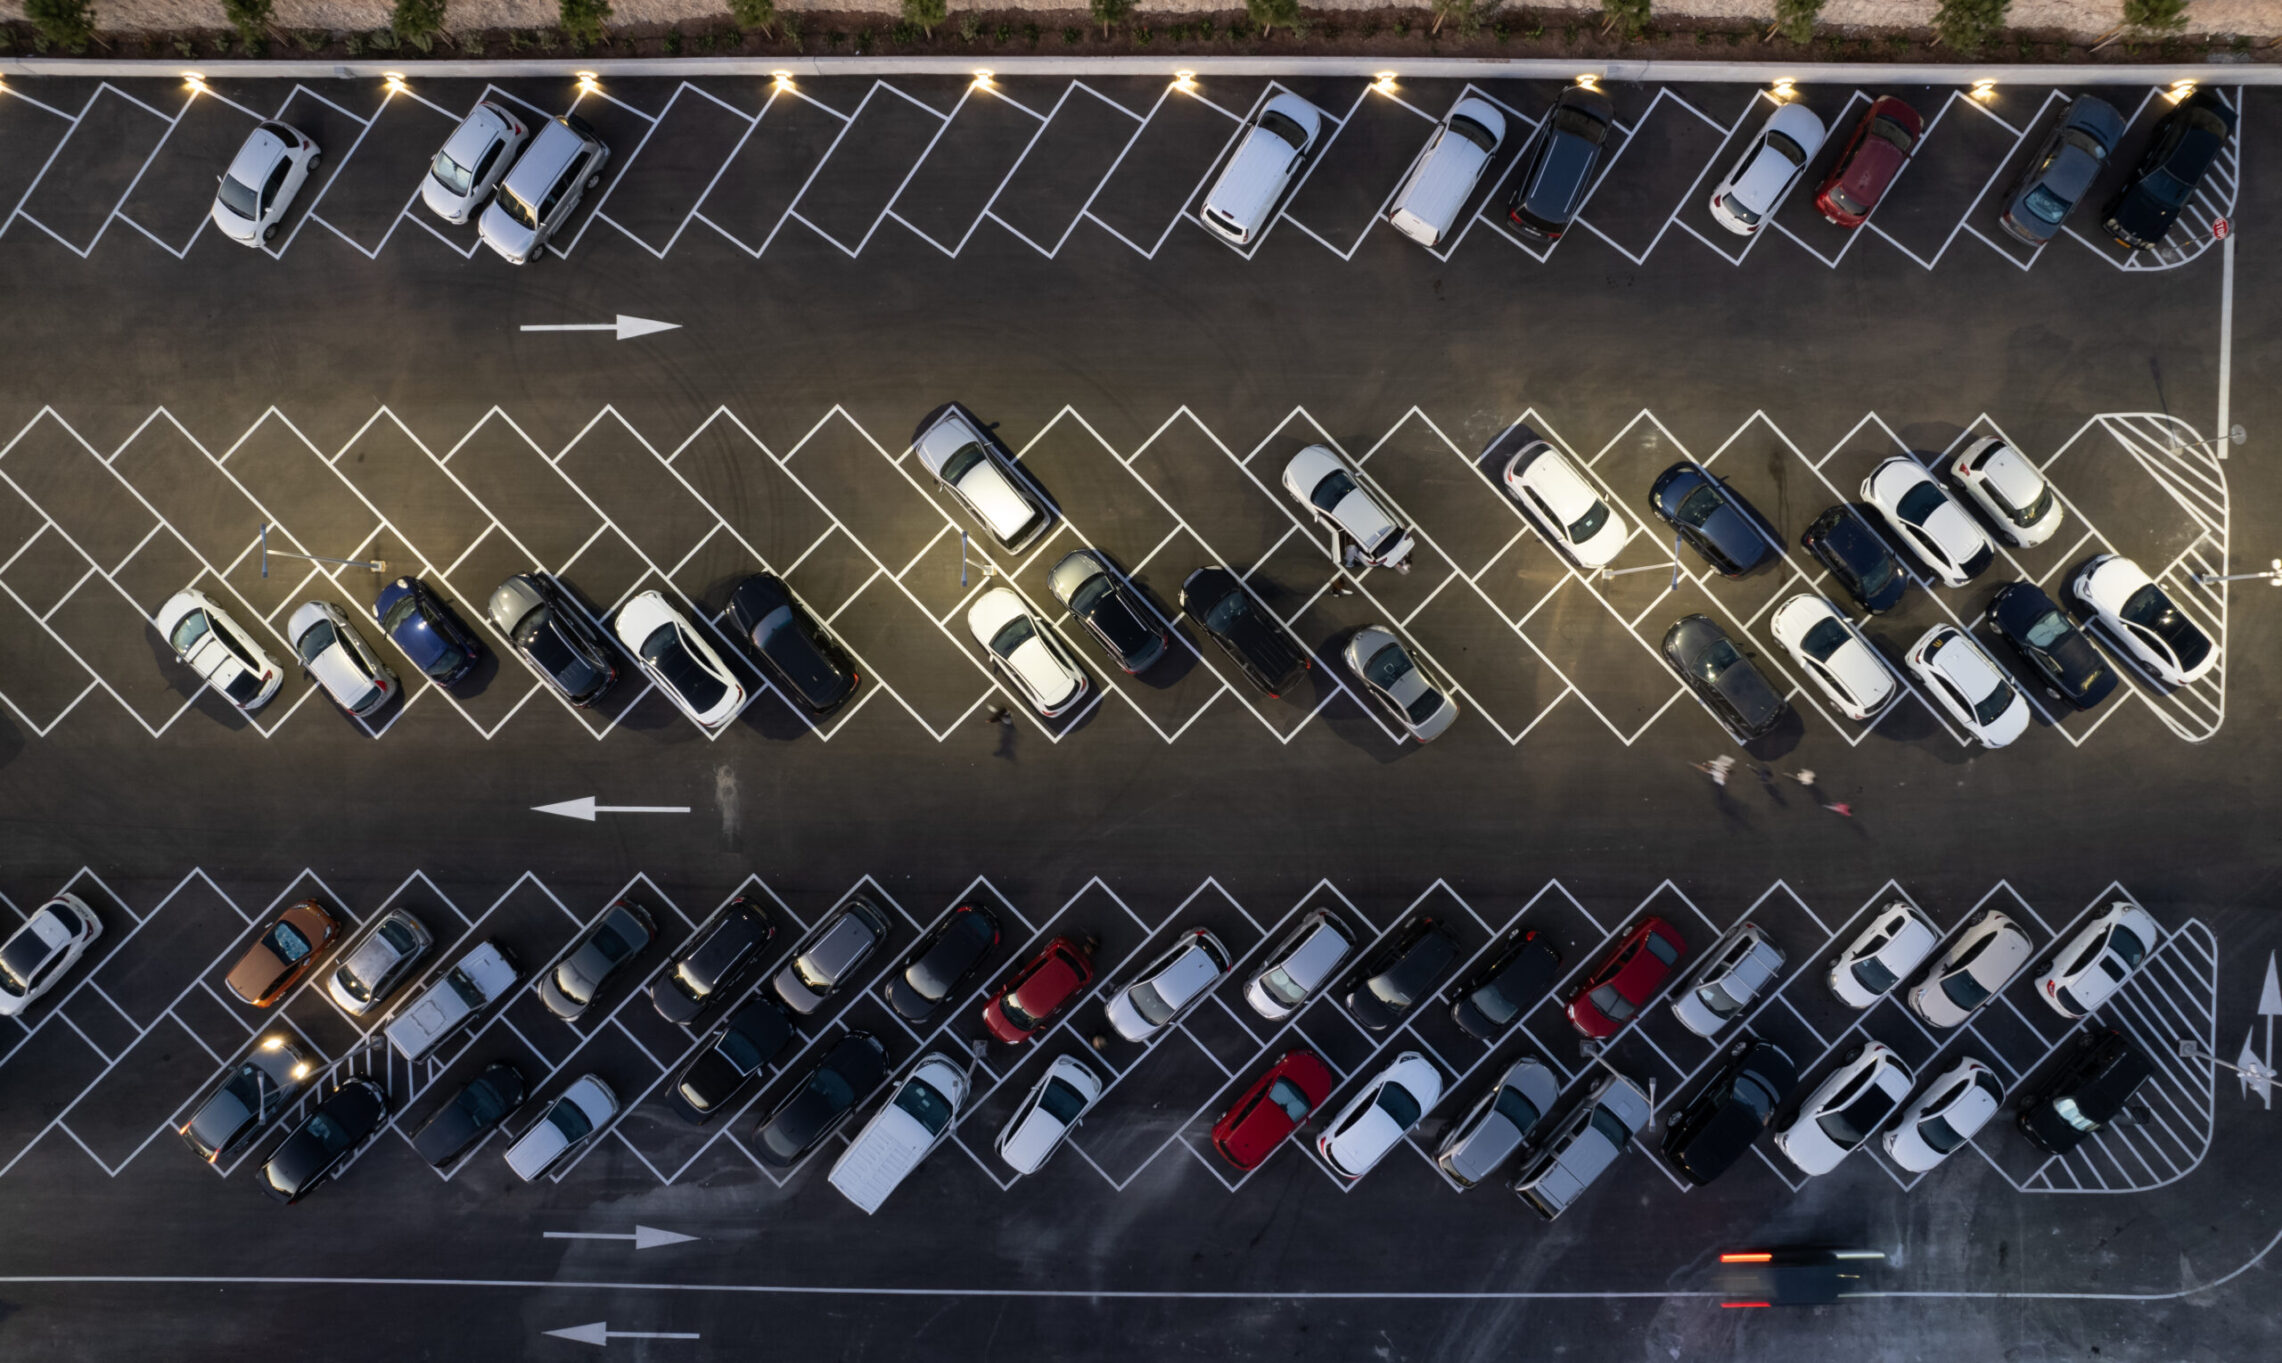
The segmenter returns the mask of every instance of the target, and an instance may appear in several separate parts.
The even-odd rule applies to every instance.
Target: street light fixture
[[[2261,579],[2276,587],[2282,587],[2282,557],[2271,561],[2269,568],[2255,572],[2227,575],[2200,573],[2193,574],[2193,580],[2203,585],[2240,580]]]
[[[969,586],[969,566],[980,568],[985,581],[998,574],[996,566],[987,559],[979,560],[971,560],[968,552],[969,540],[968,533],[962,530],[960,536],[961,571],[960,584],[963,590]]]
[[[387,570],[387,563],[384,559],[358,560],[326,557],[288,551],[269,549],[267,543],[268,521],[260,524],[260,576],[265,579],[269,577],[268,560],[271,556],[295,559],[317,563],[326,563],[365,568],[376,574],[384,574]]]

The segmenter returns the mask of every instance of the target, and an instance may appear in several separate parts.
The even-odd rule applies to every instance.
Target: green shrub
[[[1940,0],[1932,22],[1938,41],[1962,55],[1970,56],[1979,52],[2002,27],[2011,0]]]
[[[1089,6],[1092,17],[1103,26],[1104,36],[1108,36],[1112,26],[1125,20],[1132,12],[1136,0],[1089,0]]]
[[[91,0],[26,0],[25,14],[40,36],[55,45],[73,51],[83,48],[92,40],[94,29]]]
[[[729,0],[729,11],[739,28],[756,28],[773,37],[776,18],[776,0]]]
[[[917,26],[925,36],[931,38],[933,28],[946,20],[948,16],[947,0],[901,0],[901,13],[906,22]]]
[[[2186,9],[2188,0],[2124,0],[2121,17],[2126,25],[2145,32],[2158,33],[2176,32],[2185,28],[2187,21]]]
[[[560,27],[566,38],[576,47],[583,48],[598,44],[604,36],[604,26],[613,13],[609,0],[559,0]]]
[[[1652,15],[1652,0],[1602,0],[1605,22],[1604,27],[1626,40],[1639,40],[1647,31]]]
[[[222,0],[224,12],[243,44],[250,50],[261,42],[272,16],[272,0]]]
[[[1802,46],[1812,42],[1814,30],[1825,0],[1775,0],[1774,25],[1784,38]]]
[[[390,26],[398,38],[426,51],[443,31],[448,0],[394,0]]]
[[[1245,8],[1252,21],[1258,25],[1264,37],[1277,25],[1296,29],[1299,18],[1299,0],[1245,0]]]

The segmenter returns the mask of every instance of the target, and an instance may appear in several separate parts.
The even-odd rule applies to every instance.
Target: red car
[[[1296,1050],[1281,1056],[1212,1127],[1211,1137],[1214,1148],[1238,1170],[1250,1171],[1258,1166],[1318,1108],[1328,1099],[1337,1081],[1325,1063],[1308,1050]]]
[[[1861,226],[1905,164],[1924,132],[1923,120],[1915,109],[1897,97],[1883,96],[1872,102],[1816,196],[1816,206],[1830,222],[1849,229]]]
[[[1629,932],[1570,999],[1566,1012],[1577,1029],[1588,1037],[1605,1039],[1617,1033],[1668,981],[1689,949],[1679,931],[1661,917],[1649,916]]]
[[[1009,1044],[1018,1044],[1040,1034],[1054,1015],[1081,994],[1095,977],[1091,957],[1098,941],[1056,937],[1020,968],[983,1007],[983,1021],[993,1036]]]

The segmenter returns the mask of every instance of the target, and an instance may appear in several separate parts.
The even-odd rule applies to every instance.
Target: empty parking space
[[[752,114],[692,87],[679,87],[655,126],[637,143],[616,150],[629,159],[596,212],[652,251],[662,254],[671,246],[717,174],[754,126]]]
[[[1047,122],[1021,154],[1020,163],[995,192],[989,206],[993,218],[1040,251],[1057,253],[1115,162],[1142,129],[1141,118],[1084,82],[1074,82],[1059,96]]]
[[[699,201],[697,213],[714,228],[751,253],[760,254],[774,240],[788,210],[834,150],[848,124],[848,113],[780,86],[772,92],[753,129]]]
[[[1026,80],[1003,84],[975,85],[891,202],[891,213],[900,222],[946,252],[957,253],[1018,163],[1026,162],[1047,116],[1071,85],[1053,80]]]
[[[1149,121],[1123,150],[1085,214],[1136,251],[1152,256],[1238,128],[1237,120],[1257,92],[1256,82],[1215,80],[1208,99],[1193,91],[1168,90],[1150,113]]]
[[[858,252],[921,158],[945,127],[945,116],[887,83],[875,84],[858,109],[829,162],[804,189],[791,210],[797,218],[847,252]]]

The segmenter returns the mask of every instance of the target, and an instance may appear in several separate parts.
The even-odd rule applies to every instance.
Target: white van
[[[494,940],[487,940],[466,953],[387,1024],[384,1031],[393,1048],[410,1062],[420,1059],[481,1011],[508,993],[518,981],[516,961]]]
[[[1268,100],[1256,120],[1244,131],[1236,149],[1207,196],[1200,216],[1207,227],[1236,246],[1249,245],[1264,232],[1275,208],[1320,140],[1323,116],[1310,103],[1295,94],[1283,93]]]
[[[950,1133],[953,1121],[968,1092],[967,1072],[950,1058],[936,1051],[922,1057],[836,1161],[828,1178],[832,1185],[868,1214],[875,1212],[893,1191]]]
[[[1507,126],[1503,114],[1485,100],[1471,97],[1461,100],[1436,131],[1392,202],[1388,217],[1395,229],[1428,248],[1437,245],[1449,232],[1504,140]]]

